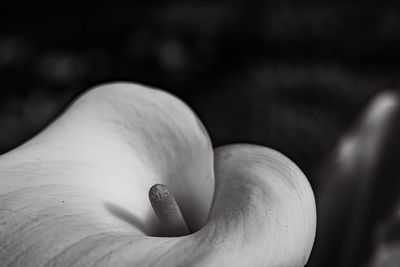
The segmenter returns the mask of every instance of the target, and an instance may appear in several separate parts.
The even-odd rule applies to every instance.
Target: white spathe
[[[218,148],[215,153],[215,180],[213,151],[207,132],[192,111],[180,100],[164,92],[129,83],[113,83],[97,87],[83,94],[53,123],[34,138],[0,158],[0,262],[6,266],[217,266],[304,266],[309,256],[314,241],[316,221],[314,196],[305,176],[291,161],[276,151],[256,145],[235,145]],[[187,236],[172,238],[154,237],[161,231],[148,199],[148,190],[155,183],[165,183],[175,196],[189,226],[195,233]]]

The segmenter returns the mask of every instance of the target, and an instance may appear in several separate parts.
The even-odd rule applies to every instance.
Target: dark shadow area
[[[105,202],[107,203],[104,203],[105,208],[112,214],[122,220],[134,226],[138,229],[142,231],[145,235],[151,235],[151,233],[148,233],[148,227],[145,226],[144,222],[143,222],[136,216],[127,210],[119,206],[109,202]]]

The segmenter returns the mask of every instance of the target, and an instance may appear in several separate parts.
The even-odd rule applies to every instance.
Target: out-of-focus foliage
[[[159,1],[133,1],[123,4],[75,5],[64,0],[47,6],[7,4],[2,6],[0,21],[0,82],[1,94],[0,119],[2,126],[0,137],[0,151],[5,152],[36,132],[64,108],[71,99],[91,85],[112,80],[132,80],[164,88],[182,97],[200,114],[210,132],[215,144],[237,141],[252,141],[275,147],[287,154],[306,170],[331,149],[342,131],[347,127],[366,101],[376,90],[397,86],[400,79],[397,71],[400,65],[398,50],[400,31],[400,21],[395,14],[398,7],[345,1],[314,1],[306,2],[286,1]]]
[[[332,151],[325,161],[311,177],[319,181],[314,188],[316,193],[318,220],[317,236],[313,252],[309,263],[309,267],[340,267],[365,266],[366,261],[374,262],[375,266],[388,266],[381,264],[391,262],[400,263],[392,254],[399,253],[398,248],[391,246],[400,241],[393,230],[400,225],[392,217],[399,200],[400,178],[400,138],[400,93],[395,91],[386,91],[376,96],[350,130],[341,137],[336,148]]]

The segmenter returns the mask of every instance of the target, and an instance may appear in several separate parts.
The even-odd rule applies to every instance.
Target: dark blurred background
[[[67,1],[59,1],[47,6],[2,4],[0,22],[0,124],[0,151],[5,152],[38,131],[57,114],[76,96],[89,87],[106,81],[123,80],[135,81],[165,89],[181,97],[193,107],[205,124],[215,145],[232,142],[255,142],[271,146],[284,152],[306,171],[331,149],[340,134],[349,124],[368,100],[379,90],[397,86],[400,82],[400,53],[400,19],[397,15],[398,7],[391,5],[377,5],[345,1],[326,1],[304,2],[283,0],[279,1],[200,1],[134,1],[124,4],[75,5]]]
[[[182,98],[197,112],[208,130],[215,145],[236,142],[251,142],[266,145],[279,150],[295,161],[310,178],[313,185],[317,176],[308,175],[334,147],[345,130],[349,128],[371,98],[380,90],[399,87],[400,81],[400,5],[396,4],[349,1],[298,1],[292,0],[270,1],[133,1],[123,4],[118,3],[89,5],[59,1],[49,5],[1,3],[0,31],[0,152],[4,153],[35,134],[64,109],[71,100],[89,87],[104,82],[119,80],[134,81],[164,89]]]

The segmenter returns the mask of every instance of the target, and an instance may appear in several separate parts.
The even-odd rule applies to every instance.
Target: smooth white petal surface
[[[127,83],[117,83],[100,86],[84,94],[61,116],[40,134],[20,147],[0,157],[0,262],[6,266],[303,266],[308,258],[313,243],[315,231],[315,205],[311,188],[301,171],[289,160],[275,151],[258,146],[238,145],[220,148],[215,151],[215,182],[212,147],[206,131],[195,115],[184,103],[167,93]],[[187,236],[172,238],[155,237],[159,234],[159,227],[147,198],[149,188],[156,183],[165,183],[175,196],[191,229],[199,231]]]

